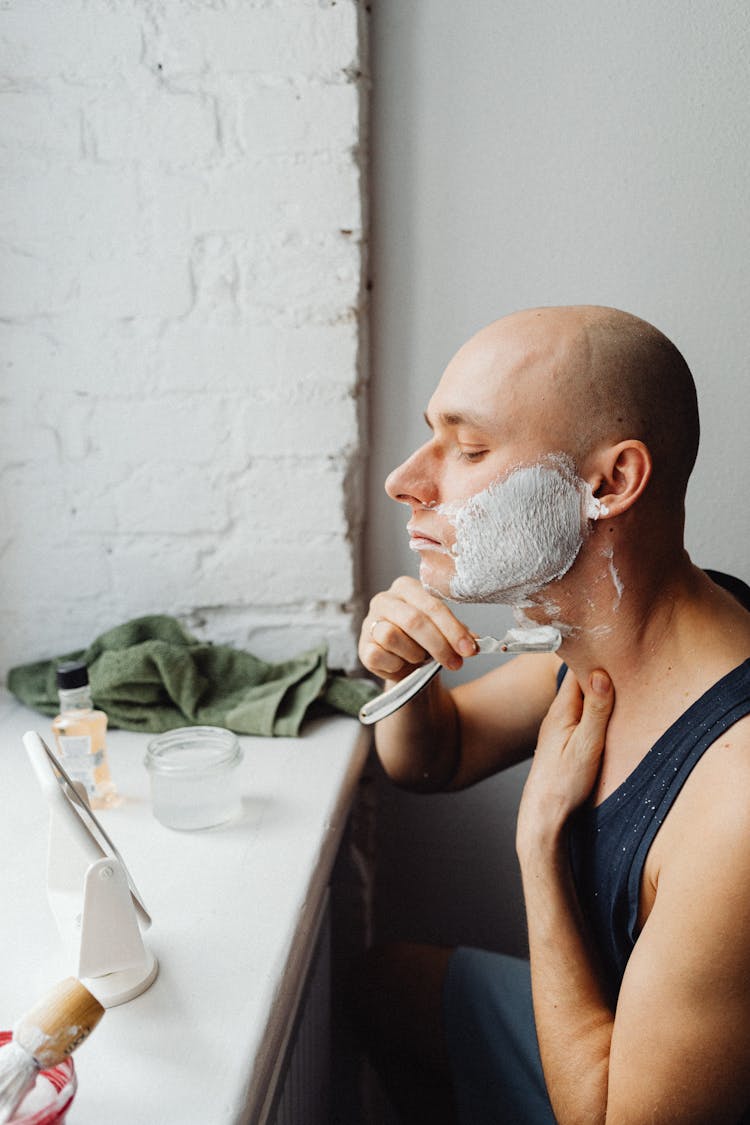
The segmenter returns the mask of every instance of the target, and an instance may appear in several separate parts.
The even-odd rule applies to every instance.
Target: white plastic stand
[[[106,1009],[124,1003],[146,991],[158,974],[158,963],[142,939],[141,928],[148,929],[152,921],[132,882],[124,862],[89,806],[85,787],[68,779],[63,768],[37,733],[30,730],[22,739],[40,784],[50,804],[50,827],[47,876],[49,902],[67,951],[77,966],[76,975]]]

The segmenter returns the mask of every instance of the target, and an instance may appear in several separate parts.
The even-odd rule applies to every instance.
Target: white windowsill
[[[238,773],[245,808],[241,821],[200,832],[177,832],[161,826],[152,815],[148,777],[143,761],[148,736],[112,730],[108,743],[112,772],[125,802],[120,808],[96,813],[127,864],[154,922],[144,939],[159,961],[159,975],[149,990],[136,999],[108,1010],[93,1034],[74,1056],[80,1086],[68,1119],[69,1125],[129,1125],[138,1120],[154,1125],[227,1125],[255,1121],[268,1097],[274,1068],[301,990],[330,873],[369,746],[369,735],[351,717],[337,716],[310,721],[299,739],[240,738],[245,757]],[[66,961],[45,890],[49,810],[20,740],[25,730],[36,729],[50,745],[50,721],[4,695],[0,699],[0,820],[2,928],[0,932],[0,1026],[7,1029],[60,978],[75,974],[75,966]]]

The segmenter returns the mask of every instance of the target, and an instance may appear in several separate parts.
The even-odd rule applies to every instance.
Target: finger
[[[452,649],[454,654],[460,658],[476,654],[476,644],[473,635],[467,626],[459,620],[447,605],[439,598],[430,593],[415,579],[403,577],[396,580],[391,588],[392,593],[421,613],[434,629],[420,636],[419,629],[421,622],[417,619],[413,620],[414,633],[432,657],[443,663],[447,663],[447,654],[446,645]],[[441,646],[434,651],[430,644]]]
[[[560,731],[569,731],[579,723],[582,715],[584,697],[575,674],[568,668],[558,691],[547,713],[543,725],[548,728],[553,726]]]
[[[607,725],[614,705],[614,690],[609,675],[601,670],[594,671],[589,678],[588,689],[584,694],[573,671],[569,668],[542,725],[542,730],[553,737],[555,733],[563,737],[575,733],[578,747],[583,749],[590,744],[603,743]]]
[[[375,675],[386,680],[400,680],[413,671],[416,665],[406,661],[394,654],[384,650],[366,649],[360,655],[361,661],[366,668]]]
[[[376,595],[372,600],[360,636],[359,655],[364,665],[379,674],[396,672],[400,667],[390,659],[385,659],[377,648],[398,656],[408,664],[414,666],[430,656],[451,669],[461,667],[463,655],[473,654],[476,650],[474,639],[467,629],[440,600],[427,593],[416,580],[404,578],[396,580],[390,590]]]
[[[577,736],[582,748],[589,753],[603,750],[607,728],[614,704],[614,689],[611,679],[605,671],[597,669],[589,675],[588,686],[583,699],[583,707],[577,730]]]
[[[403,656],[378,643],[374,638],[383,634],[382,639],[385,643],[386,635],[392,636],[387,623],[383,618],[370,622],[366,619],[358,645],[358,655],[363,666],[379,677],[388,679],[395,678],[400,679],[416,666],[423,663],[426,658],[425,652],[417,645],[410,649],[405,648],[409,640],[404,637],[404,646],[407,655]]]
[[[428,657],[425,650],[385,618],[378,618],[368,624],[366,619],[359,645],[359,654],[363,665],[375,674],[384,678],[401,678],[418,665],[422,664]]]
[[[389,673],[407,671],[431,657],[452,670],[460,668],[462,661],[437,627],[430,619],[412,606],[396,603],[390,608],[382,609],[389,616],[376,619],[369,628],[369,639],[365,638],[361,652],[366,665],[380,669],[387,669]],[[404,662],[402,667],[393,664],[393,656]]]
[[[407,663],[416,664],[421,663],[428,658],[428,650],[404,628],[392,619],[401,617],[398,608],[392,610],[390,617],[381,617],[373,621],[369,627],[368,638],[370,644],[399,657]]]
[[[360,658],[365,667],[377,675],[387,679],[400,679],[430,658],[422,647],[417,645],[393,624],[384,620],[379,620],[375,623],[376,629],[371,640],[360,640],[359,652]]]
[[[610,677],[604,670],[598,669],[591,673],[589,680],[589,688],[584,697],[584,713],[582,721],[590,720],[598,725],[607,724],[614,705],[614,688]]]

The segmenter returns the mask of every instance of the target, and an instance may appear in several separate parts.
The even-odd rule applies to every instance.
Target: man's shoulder
[[[750,873],[750,713],[734,722],[715,739],[693,768],[673,806],[672,814],[664,824],[663,861],[672,851],[683,857],[707,850],[725,858],[731,848],[733,864],[742,862]]]
[[[711,819],[716,829],[723,823],[729,830],[740,830],[750,832],[750,713],[746,713],[735,721],[711,744],[694,771],[692,800],[701,811],[704,820]],[[750,662],[746,662],[745,671],[750,685]]]
[[[704,568],[704,573],[716,584],[731,594],[735,599],[745,610],[750,611],[750,586],[741,579],[736,576],[712,569]]]

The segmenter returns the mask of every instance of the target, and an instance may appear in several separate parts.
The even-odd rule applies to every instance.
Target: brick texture
[[[0,215],[1,503],[0,659],[3,668],[85,645],[100,631],[140,613],[171,612],[202,636],[239,645],[271,659],[284,659],[325,639],[334,665],[354,668],[360,597],[364,371],[362,338],[365,213],[363,180],[366,17],[357,0],[117,0],[0,0],[0,155],[4,200]]]

